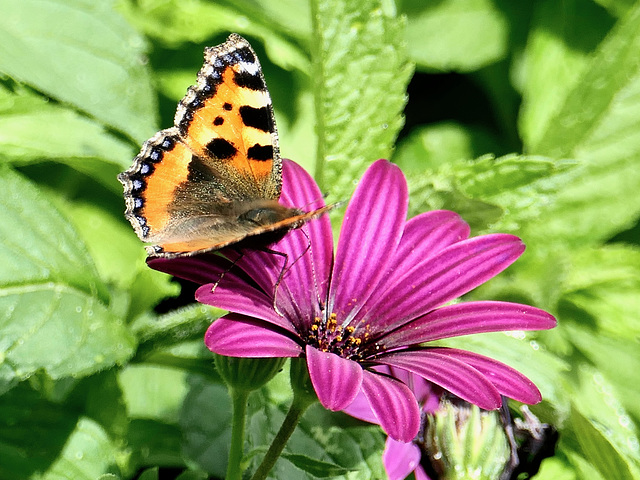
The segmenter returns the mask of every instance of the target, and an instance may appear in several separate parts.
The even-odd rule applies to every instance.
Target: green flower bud
[[[238,390],[251,391],[260,388],[270,380],[282,369],[285,359],[283,358],[252,358],[230,357],[219,355],[215,355],[215,363],[217,370],[222,378],[229,387]]]
[[[424,440],[427,453],[434,468],[441,480],[494,480],[500,477],[510,457],[510,446],[498,411],[489,411],[481,410],[476,406],[460,400],[453,403],[450,399],[443,398],[437,411],[427,416],[427,423]]]

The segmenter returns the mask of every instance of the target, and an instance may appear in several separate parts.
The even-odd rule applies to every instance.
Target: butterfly
[[[267,245],[334,207],[330,205],[308,212],[298,208],[289,208],[278,203],[282,186],[282,164],[272,103],[257,56],[248,42],[238,34],[231,34],[223,45],[205,48],[205,62],[198,74],[196,85],[190,87],[185,97],[179,102],[172,127],[160,131],[144,143],[130,168],[117,176],[124,188],[125,215],[142,241],[154,244],[146,247],[149,257],[173,258],[209,252],[250,240]]]

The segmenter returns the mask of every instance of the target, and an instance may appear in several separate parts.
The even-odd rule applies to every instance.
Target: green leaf
[[[581,170],[578,176],[564,186],[554,206],[530,226],[528,230],[541,236],[560,239],[571,247],[596,244],[633,225],[640,214],[640,197],[637,193],[640,185],[640,171],[637,167],[637,159],[640,154],[640,135],[636,126],[640,118],[640,4],[619,21],[600,46],[559,112],[553,119],[538,143],[531,148],[533,152],[554,157],[573,157],[580,162]]]
[[[214,42],[221,42],[231,31],[262,39],[271,60],[285,69],[297,68],[303,71],[308,71],[308,59],[296,44],[286,38],[293,34],[304,40],[308,40],[311,28],[307,4],[293,0],[277,2],[237,2],[225,5],[197,0],[170,0],[159,3],[154,0],[144,0],[137,2],[118,1],[118,7],[125,17],[142,32],[156,39],[172,49],[186,42],[199,44],[212,42],[212,37],[218,37]],[[194,79],[197,68],[193,72]]]
[[[122,188],[115,176],[120,171],[127,167],[134,153],[130,146],[106,132],[102,126],[66,107],[48,102],[43,98],[22,89],[12,92],[0,87],[0,150],[3,156],[14,165],[22,165],[50,160],[66,164],[73,168],[90,176],[113,192],[121,193]]]
[[[45,401],[33,390],[23,384],[0,397],[0,466],[0,478],[19,480],[30,478],[33,473],[46,471],[59,455],[78,420],[78,414],[60,405]]]
[[[287,444],[286,452],[298,461],[304,461],[299,457],[304,456],[322,463],[314,464],[318,468],[325,468],[332,464],[356,473],[346,474],[348,478],[369,479],[384,478],[384,472],[381,462],[381,454],[384,447],[384,436],[377,426],[361,427],[362,423],[350,417],[325,411],[322,407],[310,407]],[[186,438],[184,453],[199,466],[213,475],[223,476],[226,466],[230,433],[230,403],[226,390],[222,385],[213,383],[195,375],[190,383],[191,389],[185,400],[180,424],[184,431],[191,432]],[[286,381],[279,383],[280,373],[264,388],[251,394],[249,401],[247,428],[248,459],[257,464],[272,441],[284,418],[285,406],[279,404],[277,399],[283,398],[290,387]],[[315,477],[302,471],[287,460],[280,459],[268,477],[278,479],[285,478],[310,479]],[[281,395],[273,393],[273,384],[282,389]]]
[[[533,16],[521,69],[522,104],[519,114],[519,130],[525,146],[528,151],[536,152],[535,145],[540,141],[552,118],[559,112],[567,96],[587,67],[590,55],[612,26],[613,19],[607,17],[602,10],[590,0],[575,0],[559,3],[554,0],[535,1]]]
[[[147,352],[151,353],[163,347],[171,346],[181,342],[197,339],[201,341],[207,328],[218,318],[227,312],[207,305],[197,303],[171,312],[165,315],[157,316],[142,316],[136,319],[132,325],[132,330],[137,336],[141,344],[139,353],[143,355]]]
[[[191,380],[189,393],[185,399],[180,420],[180,425],[183,431],[188,432],[183,441],[182,447],[184,455],[190,460],[212,475],[223,478],[225,474],[231,436],[231,406],[229,397],[225,386],[207,381],[202,378],[193,376]]]
[[[611,382],[611,386],[617,394],[615,399],[605,398],[606,405],[621,403],[636,419],[640,419],[640,393],[636,387],[640,382],[640,358],[637,353],[638,345],[636,341],[622,336],[612,337],[605,334],[596,333],[587,328],[576,325],[566,326],[567,336],[580,351],[597,369],[599,373]],[[590,415],[598,413],[598,417],[605,417],[604,410],[599,411],[592,409]],[[630,420],[616,412],[619,420],[624,423]],[[599,374],[598,381],[603,383]],[[626,368],[619,368],[622,364]],[[605,389],[600,385],[601,390]]]
[[[638,313],[640,309],[640,250],[631,246],[617,245],[611,245],[597,249],[576,250],[570,259],[570,265],[564,287],[565,291],[562,297],[564,301],[585,312],[591,317],[600,333],[627,338],[640,337],[640,325],[638,325]]]
[[[93,480],[101,474],[106,472],[114,466],[117,453],[117,449],[103,428],[92,419],[81,417],[55,463],[51,467],[41,478],[45,480]]]
[[[153,468],[149,468],[142,472],[138,478],[138,480],[159,480],[159,468],[157,467],[151,467]]]
[[[605,478],[628,479],[635,479],[639,478],[636,471],[632,467],[630,459],[626,459],[621,456],[619,452],[610,441],[610,432],[596,421],[588,419],[577,410],[573,410],[571,417],[572,424],[576,436],[584,455],[590,462],[601,474]]]
[[[534,333],[515,332],[501,332],[452,338],[440,343],[447,346],[472,351],[495,359],[504,363],[521,372],[531,379],[541,392],[544,400],[551,402],[558,408],[563,404],[567,405],[567,399],[564,399],[562,376],[570,370],[570,366],[561,358],[553,353],[546,350],[535,337]]]
[[[77,203],[64,202],[65,210],[85,243],[90,254],[103,281],[127,292],[130,297],[128,312],[122,311],[122,316],[132,318],[156,306],[163,298],[179,295],[179,285],[171,281],[171,277],[151,269],[145,263],[146,255],[142,243],[134,233],[129,224],[115,219],[112,215],[95,205],[88,203],[75,202]]]
[[[407,61],[404,40],[404,21],[397,16],[391,3],[385,0],[331,0],[327,1],[313,0],[314,37],[312,59],[317,131],[319,142],[315,177],[322,189],[330,189],[334,199],[347,201],[354,187],[354,180],[359,178],[368,164],[381,157],[388,158],[397,134],[403,124],[402,111],[406,101],[405,90],[413,69]]]
[[[404,12],[408,15],[407,40],[411,60],[415,61],[419,68],[463,72],[473,71],[503,58],[507,54],[509,37],[509,25],[503,13],[492,0],[446,0],[438,2],[414,1],[403,2]]]
[[[71,0],[53,0],[45,2],[30,0],[15,2],[11,0],[0,0],[0,71],[60,101],[64,102],[129,135],[138,141],[144,140],[154,132],[156,123],[156,105],[148,71],[143,62],[144,40],[112,9],[113,1]]]
[[[411,195],[410,214],[414,215],[422,211],[442,208],[456,211],[477,231],[495,231],[518,232],[524,223],[534,220],[553,203],[558,189],[565,183],[572,170],[571,162],[559,162],[541,157],[508,155],[497,159],[491,156],[484,156],[472,161],[459,162],[442,165],[437,171],[419,175],[409,175],[408,179]]]
[[[139,468],[150,465],[181,465],[185,462],[182,453],[182,445],[185,435],[189,436],[192,432],[184,432],[177,426],[154,420],[131,418],[126,441],[128,449],[132,452],[130,463],[131,468]]]
[[[560,458],[552,457],[544,460],[539,471],[534,478],[537,480],[576,480],[575,472],[564,462]]]
[[[283,453],[282,457],[288,460],[298,468],[318,478],[335,477],[339,475],[345,475],[351,471],[353,471],[328,462],[324,462],[313,459],[305,455]]]
[[[25,377],[42,368],[54,379],[70,375],[85,375],[124,361],[133,354],[135,340],[123,323],[113,316],[108,307],[109,298],[83,243],[69,224],[30,183],[8,169],[0,169],[0,243],[0,265],[0,311],[4,312],[2,323],[2,355],[18,377]]]
[[[406,174],[421,173],[426,169],[436,169],[442,165],[475,158],[487,152],[494,151],[497,146],[496,140],[486,131],[476,128],[471,128],[452,122],[443,122],[413,129],[409,136],[401,140],[393,156],[393,160]]]
[[[595,0],[595,2],[601,5],[609,11],[613,15],[617,17],[621,17],[625,15],[635,4],[635,0]]]
[[[170,424],[178,424],[182,403],[189,390],[187,377],[188,373],[181,369],[142,364],[138,365],[131,364],[121,371],[118,377],[119,384],[123,392],[125,404],[130,417],[158,420]]]

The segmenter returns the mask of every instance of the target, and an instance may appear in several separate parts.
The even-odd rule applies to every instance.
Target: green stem
[[[310,0],[310,4],[312,24],[312,39],[311,43],[312,67],[312,74],[313,88],[317,143],[315,173],[314,177],[321,190],[324,188],[324,182],[325,142],[325,122],[324,99],[324,89],[325,83],[323,59],[323,38],[321,32],[319,7],[318,0]]]
[[[301,417],[306,409],[315,401],[302,395],[295,395],[290,408],[278,432],[261,463],[250,480],[264,480],[275,464],[282,452],[288,440],[294,431]]]
[[[232,398],[232,406],[233,410],[232,417],[232,427],[231,440],[226,477],[226,480],[241,480],[243,471],[242,463],[244,447],[244,434],[245,430],[247,401],[249,393],[247,390],[230,388],[230,394]]]

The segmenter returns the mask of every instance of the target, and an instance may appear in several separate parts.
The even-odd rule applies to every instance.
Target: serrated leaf
[[[473,71],[504,58],[508,49],[509,33],[508,22],[501,10],[490,0],[446,0],[437,3],[418,1],[404,2],[404,13],[408,14],[407,41],[411,60],[416,62],[419,68],[463,72]]]
[[[315,177],[322,189],[330,189],[333,199],[348,200],[354,187],[354,180],[360,177],[368,164],[381,157],[388,158],[397,134],[403,124],[402,111],[406,101],[405,90],[412,72],[412,66],[408,63],[404,42],[404,23],[396,14],[389,2],[381,0],[332,0],[314,2],[313,75],[316,113],[316,125],[319,142]]]
[[[144,41],[114,10],[112,1],[72,0],[53,0],[45,2],[34,0],[15,1],[1,0],[0,8],[0,71],[60,101],[67,103],[140,141],[150,136],[155,129],[156,110],[155,99],[151,86],[149,73],[142,60]]]
[[[532,21],[523,61],[522,105],[519,114],[519,128],[526,150],[536,152],[535,146],[540,140],[554,115],[560,110],[567,96],[587,67],[589,56],[611,27],[613,19],[607,17],[602,10],[590,0],[581,0],[559,3],[553,0],[535,1]]]
[[[478,232],[488,231],[519,232],[522,225],[535,219],[553,203],[557,191],[571,175],[573,165],[569,162],[559,162],[541,157],[508,155],[497,159],[491,156],[484,156],[472,161],[458,162],[442,165],[437,171],[419,175],[415,174],[407,175],[411,194],[410,213],[414,215],[422,211],[442,208],[456,211]]]
[[[15,165],[22,165],[50,160],[65,164],[91,177],[112,191],[120,193],[122,188],[115,178],[116,173],[127,167],[134,153],[130,146],[106,132],[102,126],[70,109],[57,104],[53,104],[38,96],[21,89],[16,92],[10,92],[0,86],[0,151],[7,161]]]
[[[582,169],[574,180],[564,186],[555,205],[528,228],[531,234],[559,239],[572,247],[596,244],[633,225],[640,214],[640,197],[637,193],[640,186],[640,171],[637,160],[640,153],[640,135],[636,126],[640,118],[640,6],[635,6],[614,28],[600,46],[559,112],[549,124],[539,143],[531,148],[533,152],[556,157],[572,157],[578,160]]]
[[[15,376],[26,377],[42,367],[53,379],[71,375],[85,375],[123,361],[132,355],[135,343],[134,339],[122,322],[115,318],[107,307],[108,295],[83,244],[71,226],[30,183],[8,169],[0,169],[0,244],[0,306],[3,335],[0,343],[6,363],[12,366]]]
[[[350,472],[349,470],[329,462],[324,462],[313,459],[305,455],[295,454],[289,454],[285,452],[281,456],[293,464],[298,468],[318,478],[337,477],[335,476],[344,475]]]
[[[153,351],[163,347],[171,346],[178,343],[195,339],[203,340],[206,329],[218,318],[226,313],[224,310],[198,303],[171,312],[160,316],[143,316],[136,319],[132,325],[132,330],[138,337],[141,344],[140,353],[144,354],[145,351]]]

